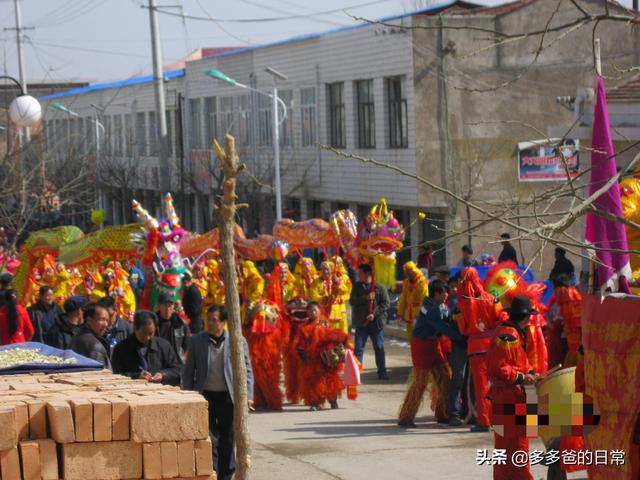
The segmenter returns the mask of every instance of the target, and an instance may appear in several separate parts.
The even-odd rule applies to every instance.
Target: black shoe
[[[329,402],[331,407],[331,409],[339,409],[338,403],[337,400],[333,400]]]
[[[475,433],[486,433],[490,431],[490,427],[488,426],[475,425],[471,427],[470,428],[470,432]]]
[[[313,405],[310,407],[310,411],[318,411],[322,409],[320,407],[316,405]]]
[[[449,425],[452,426],[457,427],[463,425],[463,421],[462,420],[459,416],[453,415],[452,415],[449,420]]]
[[[441,419],[437,419],[437,423],[440,424],[449,424],[449,418],[443,418]]]
[[[388,374],[385,372],[386,373],[378,374],[378,379],[381,380],[389,380]]]
[[[417,428],[415,423],[413,422],[403,422],[399,421],[397,425],[403,428]]]

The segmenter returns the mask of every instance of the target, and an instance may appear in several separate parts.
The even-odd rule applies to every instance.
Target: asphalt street
[[[416,421],[418,429],[404,430],[396,425],[398,412],[403,398],[410,369],[409,349],[406,343],[398,340],[387,339],[387,362],[390,373],[390,381],[377,381],[371,344],[367,345],[364,363],[363,383],[359,388],[359,397],[357,401],[339,400],[340,409],[313,412],[301,405],[286,405],[283,412],[258,412],[250,416],[250,429],[252,437],[252,479],[260,480],[289,479],[323,480],[328,479],[370,480],[377,479],[492,479],[492,466],[478,466],[476,458],[478,449],[493,449],[492,433],[470,433],[467,427],[455,428],[436,424],[428,402],[424,402]],[[547,468],[536,464],[532,469],[535,479],[546,479]],[[544,450],[542,443],[537,439],[530,444],[530,449]],[[586,472],[570,474],[569,479],[586,478]]]

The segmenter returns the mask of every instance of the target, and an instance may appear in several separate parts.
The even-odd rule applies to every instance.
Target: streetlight
[[[40,121],[42,114],[41,106],[37,99],[25,93],[21,83],[16,79],[10,76],[2,75],[0,79],[4,79],[12,81],[18,88],[20,93],[11,103],[9,107],[9,113],[11,121],[16,124],[17,127],[22,128],[31,127],[35,125]]]
[[[269,67],[264,70],[273,77],[274,81],[273,94],[263,92],[245,84],[243,84],[229,77],[219,70],[215,69],[206,70],[205,74],[230,85],[249,90],[273,99],[272,111],[273,125],[274,167],[275,171],[274,185],[276,201],[276,221],[282,220],[282,201],[280,169],[280,158],[279,129],[280,125],[287,117],[287,108],[285,103],[278,96],[276,82],[276,78],[287,80],[287,76]],[[279,121],[278,107],[279,102],[283,109],[283,118]]]

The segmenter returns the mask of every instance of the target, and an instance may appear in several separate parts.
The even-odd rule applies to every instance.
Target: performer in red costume
[[[577,365],[578,357],[578,349],[582,342],[581,322],[582,314],[581,309],[582,299],[582,295],[576,287],[570,285],[570,279],[568,275],[561,274],[554,278],[553,282],[554,286],[554,296],[551,298],[550,303],[557,303],[560,311],[560,315],[562,319],[562,327],[567,338],[568,351],[563,364],[566,368]]]
[[[539,313],[532,308],[530,299],[525,296],[516,296],[505,310],[509,318],[497,328],[487,356],[488,372],[491,385],[489,394],[492,404],[492,419],[494,427],[495,448],[506,451],[506,460],[503,465],[498,462],[494,465],[493,476],[494,480],[533,480],[528,464],[524,466],[515,466],[512,461],[512,455],[517,451],[529,452],[529,443],[523,426],[516,426],[515,413],[520,412],[524,405],[526,414],[526,395],[523,385],[533,385],[536,381],[536,374],[529,362],[526,347],[528,339],[528,328],[531,315]]]
[[[468,337],[467,344],[467,353],[473,382],[475,397],[477,425],[471,427],[471,432],[488,432],[491,424],[491,404],[487,398],[489,387],[487,368],[487,354],[493,338],[493,329],[498,321],[495,306],[495,297],[484,289],[475,268],[471,267],[464,270],[461,275],[461,280],[458,287],[458,301],[457,306],[460,312],[458,326],[461,333]]]

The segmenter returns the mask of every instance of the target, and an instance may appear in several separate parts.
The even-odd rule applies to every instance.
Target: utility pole
[[[25,73],[23,52],[22,45],[22,26],[20,6],[19,0],[14,0],[15,12],[16,33],[17,49],[18,57],[19,75],[19,79],[24,93],[27,94],[27,88],[26,77]]]
[[[160,37],[155,0],[149,0],[148,4],[150,19],[151,39],[153,62],[155,92],[156,114],[157,118],[156,127],[158,138],[159,151],[160,185],[163,196],[171,191],[171,168],[168,156],[168,142],[165,100],[164,81],[162,69],[162,58]]]

